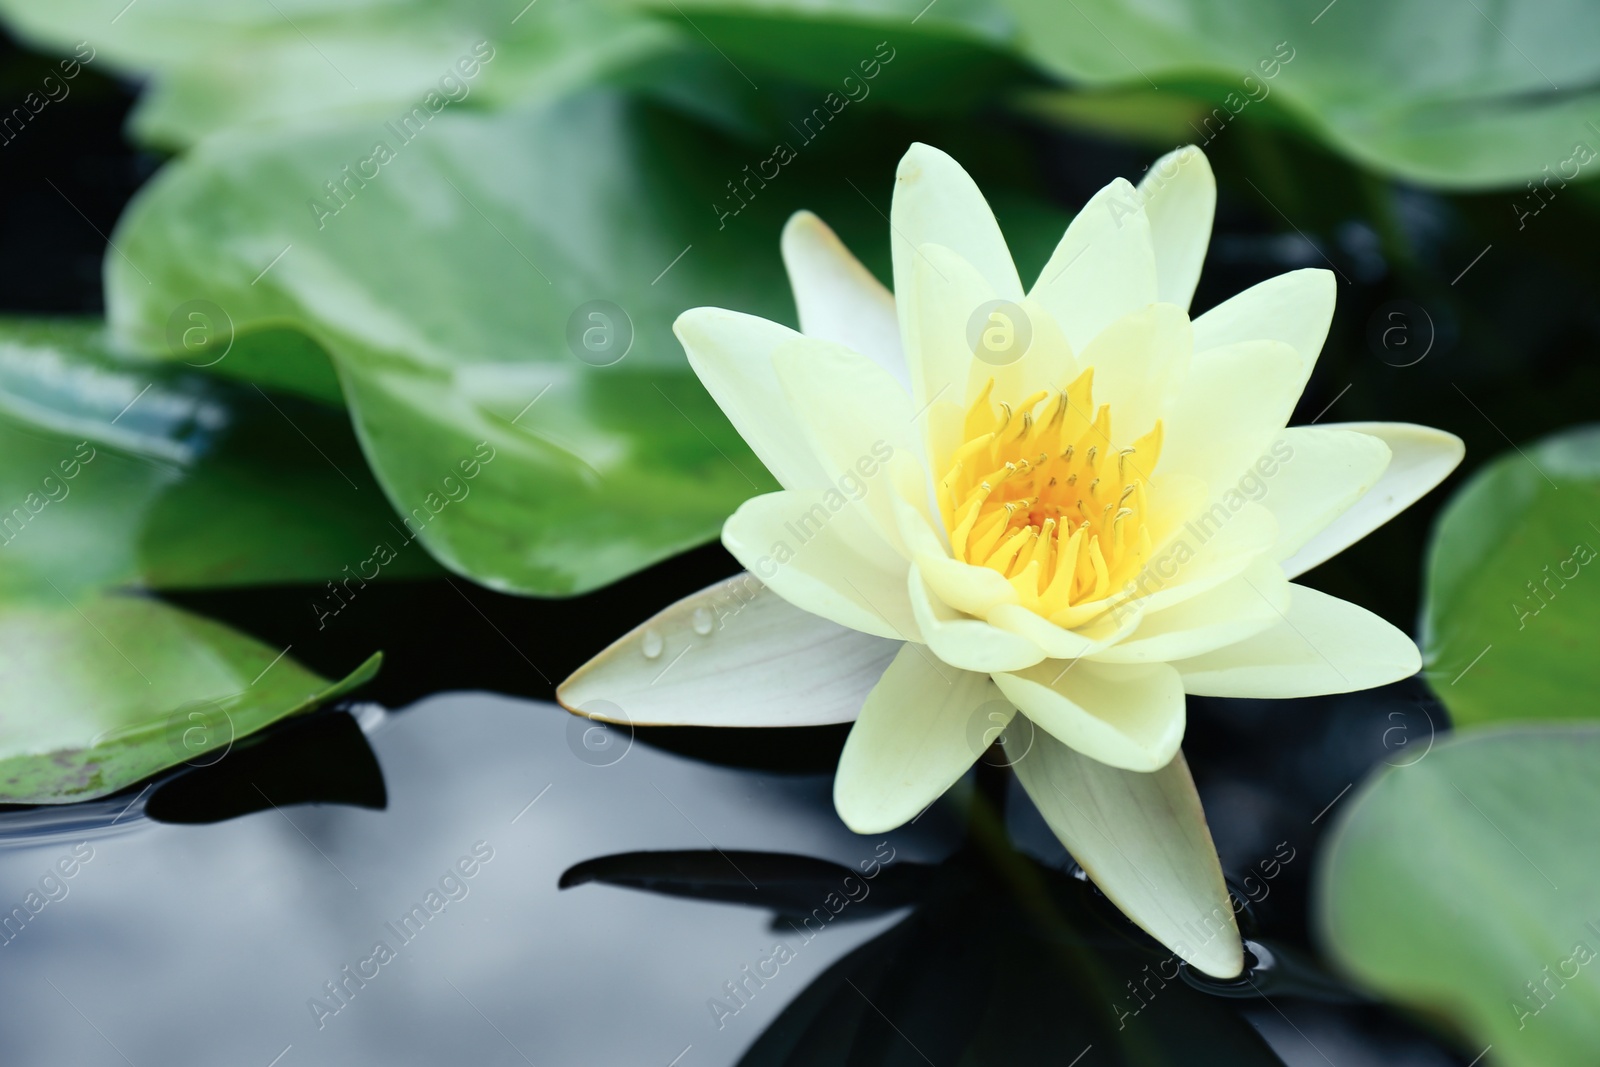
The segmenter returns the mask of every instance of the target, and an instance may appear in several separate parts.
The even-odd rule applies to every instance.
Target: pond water
[[[1076,1063],[1448,1064],[1458,1062],[1400,1024],[1295,966],[1295,936],[1257,931],[1275,962],[1255,975],[1256,987],[1201,990],[1087,886],[1003,776],[984,771],[910,826],[877,839],[850,834],[831,811],[829,775],[723,767],[575,719],[551,704],[480,694],[442,694],[393,714],[369,703],[281,725],[179,773],[95,804],[0,814],[0,902],[9,910],[0,952],[1,1044],[8,1067],[51,1065],[575,1064]],[[1008,802],[1009,832],[999,832],[993,806]]]

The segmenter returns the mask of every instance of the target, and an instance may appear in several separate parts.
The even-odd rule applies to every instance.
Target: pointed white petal
[[[901,644],[851,630],[794,607],[744,572],[674,603],[612,644],[562,683],[555,696],[566,709],[598,719],[638,725],[747,726],[755,727],[816,725],[853,721],[867,696],[893,658]]]
[[[1043,730],[1035,730],[1031,748],[1014,764],[1018,777],[1051,828],[1098,887],[1136,924],[1204,973],[1221,978],[1234,978],[1243,968],[1243,952],[1229,895],[1192,778],[1181,753],[1159,771],[1144,773],[1113,768],[1072,750]],[[1007,751],[1022,751],[1027,741],[1017,735],[1018,721],[1008,727]]]
[[[677,318],[673,327],[697,376],[737,431],[781,485],[792,490],[829,484],[826,476],[780,386],[772,362],[772,353],[782,344],[802,340],[801,335],[781,325],[750,315],[704,306],[686,311]]]
[[[1146,613],[1137,629],[1126,638],[1101,650],[1089,653],[1097,661],[1107,663],[1139,663],[1168,662],[1207,653],[1248,638],[1280,623],[1291,601],[1290,584],[1271,556],[1260,556],[1240,574],[1173,606]]]
[[[1283,561],[1284,570],[1291,578],[1315,566],[1366,535],[1415,502],[1451,473],[1464,456],[1464,443],[1455,435],[1425,426],[1399,423],[1351,423],[1330,425],[1329,429],[1360,433],[1381,439],[1392,452],[1392,459],[1375,485],[1350,506],[1309,538],[1293,555]]]
[[[1046,661],[1022,672],[994,674],[995,684],[1029,719],[1063,744],[1103,764],[1131,771],[1152,772],[1168,764],[1179,750],[1185,727],[1185,695],[1177,671],[1163,663],[1131,665],[1107,664],[1081,659]]]
[[[904,645],[866,700],[844,746],[835,777],[834,802],[843,821],[856,833],[877,833],[896,828],[915,817],[960,779],[977,759],[995,722],[1005,722],[1013,711],[986,675],[962,671],[936,661],[925,647]]]
[[[1242,342],[1266,339],[1277,340],[1294,347],[1301,361],[1300,388],[1307,381],[1327,335],[1335,304],[1336,284],[1332,271],[1307,267],[1268,279],[1223,302],[1194,320],[1196,363],[1206,351]]]
[[[1216,183],[1205,153],[1192,145],[1170,152],[1153,164],[1138,186],[1150,226],[1157,271],[1157,300],[1188,309],[1199,279],[1212,228],[1216,199]]]
[[[1022,286],[998,223],[976,183],[951,156],[925,144],[914,143],[899,163],[890,215],[894,284],[897,299],[910,290],[913,264],[922,257],[919,250],[925,243],[945,246],[972,265],[1000,298],[1015,301],[1023,296]],[[906,309],[900,306],[902,336],[907,326]]]
[[[1125,446],[1149,430],[1179,396],[1186,383],[1192,344],[1191,322],[1181,308],[1169,303],[1149,304],[1111,323],[1086,346],[1079,361],[1094,368],[1093,391],[1095,402],[1111,405],[1113,433],[1117,444]]]
[[[910,397],[881,366],[862,354],[834,343],[809,340],[802,345],[780,345],[773,357],[776,374],[833,488],[860,506],[885,542],[903,552],[893,506],[896,493],[884,466],[898,454],[909,462],[920,450]]]
[[[1421,667],[1419,651],[1410,637],[1368,610],[1307,587],[1291,584],[1291,603],[1279,624],[1235,644],[1172,664],[1182,675],[1186,692],[1197,695],[1257,698],[1291,698],[1357,691],[1397,681],[1415,674]]]
[[[1390,447],[1377,437],[1332,426],[1289,427],[1239,483],[1279,520],[1279,539],[1273,550],[1274,558],[1282,560],[1292,556],[1380,481],[1391,460]]]
[[[1164,417],[1165,434],[1157,473],[1174,472],[1207,481],[1215,495],[1227,490],[1265,454],[1287,423],[1302,388],[1297,354],[1283,342],[1267,340],[1243,342],[1193,356],[1187,381]]]
[[[915,411],[940,400],[964,405],[966,385],[977,361],[969,337],[974,320],[999,299],[991,283],[971,264],[949,248],[936,244],[920,245],[913,261],[906,266],[906,281],[897,294]]]
[[[1096,193],[1072,221],[1029,295],[1053,316],[1073,348],[1080,352],[1108,324],[1157,300],[1156,266],[1149,224],[1141,195],[1124,179],[1118,178]]]
[[[1241,500],[1237,512],[1230,510],[1228,498],[1217,501],[1185,523],[1170,540],[1158,548],[1130,591],[1141,598],[1147,612],[1156,612],[1181,603],[1243,573],[1262,557],[1270,558],[1270,549],[1277,539],[1277,523],[1269,511],[1256,503]]]
[[[894,299],[887,289],[865,268],[824,222],[807,210],[792,215],[782,234],[781,249],[795,299],[802,334],[839,343],[872,358],[909,392],[909,378],[901,345]]]
[[[912,608],[923,639],[938,658],[954,667],[982,673],[1019,670],[1043,661],[1046,654],[1036,643],[1021,635],[998,628],[985,621],[969,617],[945,604],[929,590],[917,567],[913,565],[909,579],[909,589]]]
[[[725,523],[721,540],[730,553],[781,597],[804,610],[862,632],[900,641],[914,638],[919,631],[906,595],[908,564],[885,545],[857,507],[835,491],[802,490],[768,494],[746,501]]]

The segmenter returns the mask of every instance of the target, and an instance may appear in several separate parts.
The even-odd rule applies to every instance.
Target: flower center
[[[962,446],[953,453],[950,470],[939,484],[939,501],[956,559],[997,571],[1017,589],[1022,605],[1048,618],[1080,604],[1101,600],[1136,576],[1152,554],[1145,489],[1160,452],[1163,430],[1160,422],[1130,447],[1118,448],[1112,443],[1110,406],[1092,404],[1092,367],[1060,392],[1039,391],[1015,406],[992,400],[993,378],[983,387],[966,414]]]

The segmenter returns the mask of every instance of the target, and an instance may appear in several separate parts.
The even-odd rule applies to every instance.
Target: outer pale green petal
[[[1182,308],[1169,303],[1148,304],[1111,323],[1088,344],[1079,361],[1094,368],[1093,391],[1095,402],[1110,404],[1115,445],[1125,447],[1149,429],[1179,397],[1186,383],[1192,345],[1192,328]],[[1130,458],[1136,469],[1142,469],[1138,455]]]
[[[1243,953],[1229,896],[1194,783],[1181,753],[1159,771],[1144,773],[1113,768],[1073,750],[1039,729],[1031,747],[1015,765],[1017,776],[1052,829],[1098,887],[1130,919],[1197,969],[1218,978],[1232,978],[1243,970]],[[1027,741],[1017,737],[1015,720],[1008,731],[1007,751],[1022,751]]]
[[[1105,664],[1082,659],[1065,661],[1049,660],[1021,672],[996,674],[993,679],[1003,695],[1036,724],[1060,742],[1100,763],[1130,771],[1152,772],[1168,764],[1179,751],[1185,727],[1185,694],[1177,671],[1163,663],[1132,665]]]
[[[1397,681],[1415,674],[1421,667],[1419,652],[1410,637],[1368,610],[1305,586],[1291,585],[1291,603],[1281,623],[1254,636],[1207,654],[1174,662],[1189,694],[1254,698],[1291,698],[1357,691]]]
[[[920,247],[929,243],[947,247],[971,264],[1000,298],[1015,301],[1023,296],[1022,286],[998,223],[976,183],[951,156],[925,144],[913,143],[898,166],[890,216],[891,224],[894,291],[899,297],[910,291],[913,264],[921,258]],[[900,306],[902,336],[908,323],[905,306]]]
[[[744,726],[756,727],[817,725],[853,721],[866,697],[893,658],[901,644],[845,628],[793,606],[744,572],[674,603],[609,646],[562,683],[555,695],[567,710],[601,720],[643,725]],[[713,629],[702,635],[708,620]]]
[[[801,339],[801,335],[783,326],[758,317],[706,306],[685,311],[676,321],[673,328],[701,382],[755,454],[786,489],[815,488],[829,482],[781,388],[772,364],[772,354],[780,345]]]
[[[792,216],[784,228],[780,245],[796,303],[801,332],[808,336],[840,343],[873,359],[908,391],[909,378],[902,349],[894,299],[887,289],[865,268],[825,223],[809,211],[801,211]]]
[[[913,565],[909,578],[909,594],[913,612],[923,640],[938,658],[954,667],[983,673],[1020,670],[1042,661],[1047,654],[1034,642],[1016,633],[1003,630],[985,621],[968,617],[945,604],[929,590],[917,567]]]
[[[844,746],[835,777],[834,802],[843,822],[858,834],[888,831],[912,819],[959,780],[982,753],[983,730],[992,729],[995,714],[1007,717],[1012,713],[987,675],[968,673],[936,661],[926,648],[907,644],[901,649],[866,700]]]
[[[1194,320],[1196,361],[1201,363],[1207,351],[1247,341],[1267,339],[1280,341],[1294,347],[1301,361],[1300,387],[1308,379],[1328,333],[1336,298],[1336,280],[1331,270],[1308,268],[1286,273],[1264,281],[1223,302]]]
[[[1157,300],[1188,309],[1199,279],[1212,228],[1216,199],[1216,183],[1209,163],[1202,151],[1191,145],[1168,153],[1152,165],[1138,187],[1149,223],[1157,270]]]
[[[748,500],[725,522],[722,539],[730,553],[784,599],[799,608],[863,633],[899,640],[913,639],[918,632],[906,591],[908,565],[885,546],[855,506],[835,491],[801,490],[768,494]]]
[[[1289,427],[1257,463],[1254,478],[1246,471],[1247,489],[1260,495],[1260,501],[1279,521],[1279,539],[1273,550],[1274,559],[1290,558],[1379,482],[1390,463],[1391,452],[1387,444],[1377,437],[1331,426]]]
[[[1164,422],[1164,441],[1157,473],[1172,472],[1205,480],[1215,495],[1226,491],[1265,454],[1287,423],[1303,386],[1296,353],[1280,341],[1245,341],[1193,357],[1188,378],[1178,398],[1168,407]]]
[[[1309,538],[1294,554],[1282,562],[1285,571],[1291,578],[1312,568],[1363,537],[1415,502],[1452,472],[1464,455],[1464,443],[1455,435],[1429,427],[1399,423],[1350,423],[1330,425],[1328,429],[1355,432],[1381,439],[1393,453],[1391,461],[1373,487]]]
[[[916,259],[905,267],[906,282],[897,292],[914,404],[917,410],[939,399],[961,401],[975,360],[968,332],[975,314],[998,298],[992,284],[955,251],[937,244],[920,245]]]
[[[1280,623],[1291,602],[1291,585],[1271,556],[1258,557],[1241,574],[1174,606],[1147,613],[1134,633],[1107,648],[1090,653],[1095,660],[1106,663],[1139,663],[1168,662],[1207,653],[1250,637]]]
[[[775,371],[797,417],[832,486],[863,508],[884,541],[899,551],[903,550],[892,503],[897,495],[885,465],[896,456],[913,457],[920,451],[910,398],[890,374],[870,358],[838,344],[808,339],[778,346],[773,358]]]
[[[1029,295],[1052,314],[1074,350],[1081,352],[1100,331],[1114,321],[1157,300],[1156,266],[1149,223],[1141,195],[1124,179],[1118,178],[1099,191],[1074,218]]]

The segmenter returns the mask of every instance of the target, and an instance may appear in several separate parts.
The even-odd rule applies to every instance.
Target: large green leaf
[[[1442,740],[1422,761],[1386,770],[1364,786],[1342,815],[1319,871],[1318,916],[1328,951],[1359,979],[1388,997],[1449,1020],[1466,1033],[1463,1045],[1469,1059],[1494,1046],[1485,1062],[1523,1067],[1593,1063],[1600,1044],[1600,854],[1595,817],[1600,800],[1600,726],[1577,725],[1486,729]]]
[[[105,796],[165,768],[186,762],[203,766],[224,759],[232,742],[281,718],[333,700],[373,677],[382,657],[374,656],[341,682],[332,685],[278,651],[220,625],[153,600],[107,593],[0,607],[0,803],[63,803]]]
[[[588,590],[711,538],[738,503],[773,484],[690,372],[669,325],[685,307],[713,303],[783,320],[791,302],[775,244],[785,202],[773,193],[722,227],[713,204],[749,159],[682,119],[600,94],[528,112],[441,116],[410,144],[360,122],[314,132],[217,136],[162,172],[125,215],[106,267],[112,326],[138,349],[162,353],[172,310],[200,297],[222,307],[243,338],[264,327],[294,326],[310,334],[331,356],[367,457],[405,525],[446,565],[492,588],[539,595]],[[342,206],[322,188],[345,165],[370,156],[374,136],[387,137],[397,155],[363,183],[351,182]],[[586,362],[580,331],[615,327],[610,352]],[[315,394],[321,381],[299,362],[277,379]],[[608,300],[626,311],[607,322],[582,317],[584,304]],[[225,357],[213,370],[236,370]]]
[[[419,106],[431,110],[447,108],[475,108],[559,93],[671,46],[674,35],[666,27],[597,0],[541,0],[536,6],[476,0],[251,0],[222,4],[193,0],[56,0],[50,4],[0,0],[0,10],[17,33],[37,46],[152,80],[131,122],[137,137],[165,146],[181,147],[219,130],[242,125],[294,121],[329,113],[366,116],[374,126]]]
[[[1043,66],[1077,83],[1167,94],[1195,81],[1211,85],[1210,104],[1191,141],[1223,136],[1235,113],[1247,121],[1282,106],[1313,133],[1373,168],[1450,189],[1520,185],[1527,179],[1592,177],[1600,157],[1600,54],[1591,45],[1600,33],[1600,6],[1578,0],[1512,0],[1496,5],[1459,4],[1452,0],[1338,0],[1323,7],[1292,0],[1182,0],[1156,5],[1125,0],[1003,0],[1019,19],[1021,48]]]
[[[803,122],[811,108],[827,107],[827,93],[840,108],[874,99],[907,110],[944,115],[954,108],[970,106],[1010,84],[1036,79],[1012,49],[1014,21],[994,0],[829,0],[639,0],[641,6],[688,28],[685,39],[712,47],[711,60],[727,69],[731,90],[759,89],[771,74],[819,90],[796,98],[785,118]]]
[[[1600,625],[1600,473],[1600,425],[1567,431],[1501,456],[1479,471],[1453,498],[1439,518],[1428,556],[1422,639],[1429,680],[1459,724],[1512,719],[1592,718],[1600,714],[1593,696],[1600,687],[1600,659],[1595,654]]]
[[[170,364],[127,361],[108,352],[100,325],[86,321],[0,320],[0,598],[53,600],[61,593],[123,585],[187,588],[278,582],[320,582],[344,577],[369,559],[380,542],[391,544],[396,558],[382,569],[390,577],[436,573],[425,552],[406,546],[391,524],[398,522],[367,470],[341,413],[239,387]]]

